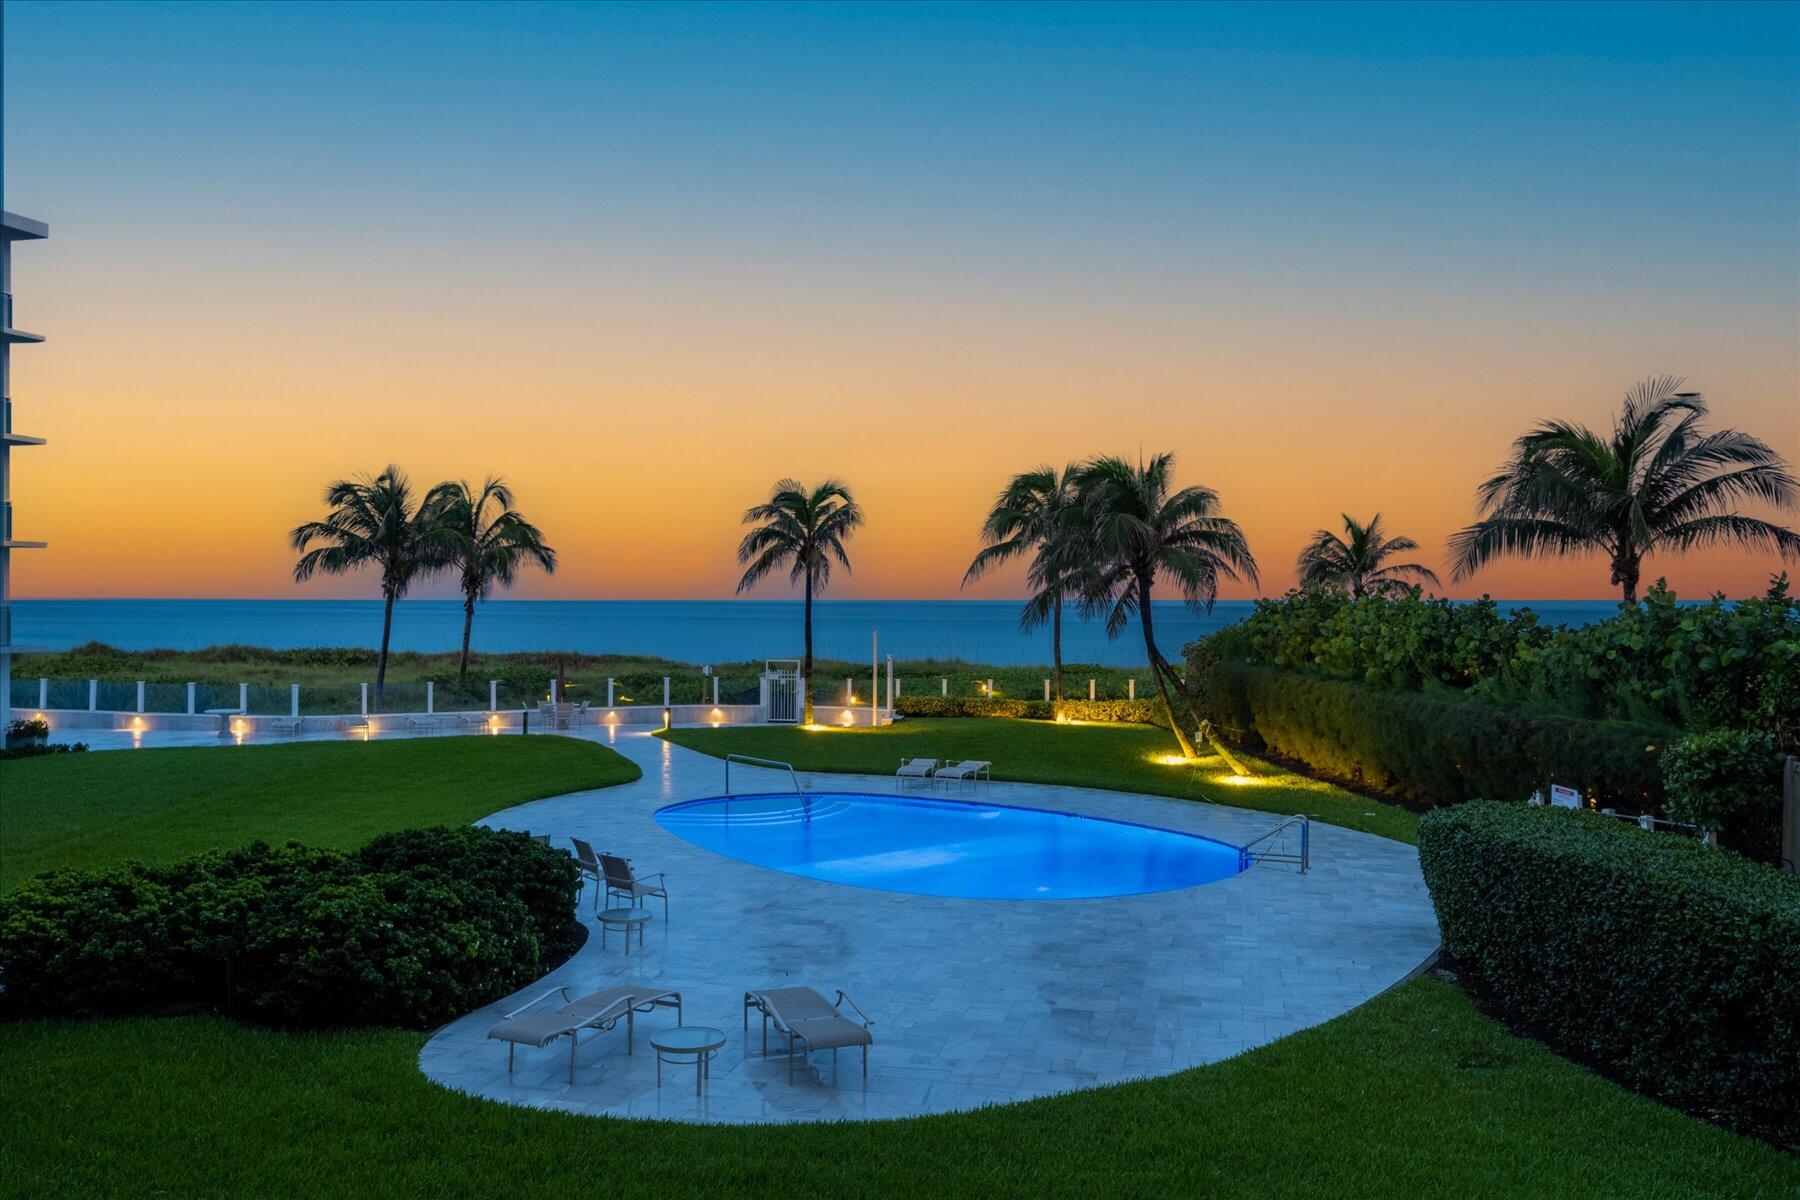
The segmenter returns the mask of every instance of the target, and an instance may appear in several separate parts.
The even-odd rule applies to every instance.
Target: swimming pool
[[[1248,865],[1247,853],[1235,846],[1167,829],[1035,809],[926,797],[835,792],[719,797],[677,803],[656,811],[657,823],[684,840],[727,857],[810,878],[889,891],[948,897],[1006,899],[1074,899],[1162,892],[1213,882],[1238,874]]]

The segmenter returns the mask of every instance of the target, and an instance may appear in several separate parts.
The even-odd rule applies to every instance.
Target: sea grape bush
[[[1280,599],[1259,601],[1251,618],[1189,648],[1190,665],[1204,670],[1211,661],[1235,661],[1294,668],[1386,687],[1462,689],[1486,700],[1585,717],[1647,721],[1696,730],[1726,727],[1766,732],[1784,749],[1800,748],[1800,608],[1784,575],[1777,576],[1764,596],[1728,604],[1722,597],[1684,607],[1660,580],[1639,605],[1623,606],[1613,618],[1582,627],[1545,627],[1529,609],[1502,615],[1490,599],[1464,604],[1419,596],[1353,598],[1338,592],[1291,593]]]

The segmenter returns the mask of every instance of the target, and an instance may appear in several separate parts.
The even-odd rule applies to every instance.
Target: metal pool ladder
[[[1243,849],[1253,862],[1273,862],[1297,864],[1303,874],[1309,871],[1310,821],[1305,814],[1297,814],[1286,819],[1246,843]],[[1296,823],[1299,827],[1299,847],[1297,852],[1286,849],[1285,839],[1275,842],[1273,848],[1259,851],[1254,849],[1258,844],[1268,842]]]
[[[735,754],[726,755],[725,764],[725,793],[728,798],[731,794],[730,766],[733,761],[753,765],[784,768],[789,774],[795,796],[801,797],[801,789],[792,765],[786,762]]]

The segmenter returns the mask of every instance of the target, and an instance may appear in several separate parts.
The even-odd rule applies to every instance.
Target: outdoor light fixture
[[[663,729],[668,731],[672,726],[672,709],[666,706],[663,710]]]

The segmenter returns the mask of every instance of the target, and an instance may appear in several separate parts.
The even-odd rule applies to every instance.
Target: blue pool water
[[[819,793],[799,797],[789,794],[710,798],[671,805],[654,814],[659,824],[685,840],[725,856],[801,876],[881,890],[947,897],[1007,899],[1073,899],[1161,892],[1212,882],[1238,874],[1247,865],[1245,853],[1236,846],[1170,830],[1055,812],[923,796]]]

